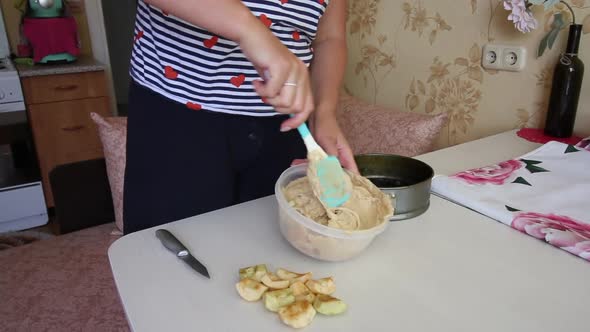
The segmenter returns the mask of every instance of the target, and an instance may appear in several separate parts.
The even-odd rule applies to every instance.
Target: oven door
[[[40,181],[41,179],[35,149],[31,132],[27,119],[26,111],[8,111],[0,112],[0,189]]]
[[[1,110],[0,115],[0,232],[22,230],[46,224],[48,219],[41,181],[40,171],[38,165],[34,143],[25,110],[13,111]]]

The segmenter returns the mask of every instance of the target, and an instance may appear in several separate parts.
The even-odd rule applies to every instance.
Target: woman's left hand
[[[310,125],[313,136],[317,142],[325,151],[328,155],[332,155],[337,157],[344,168],[354,173],[359,174],[358,168],[354,159],[354,155],[350,146],[341,129],[337,122],[335,115],[329,113],[325,114],[313,113],[310,119]],[[293,165],[299,164],[306,161],[302,160],[294,160]]]

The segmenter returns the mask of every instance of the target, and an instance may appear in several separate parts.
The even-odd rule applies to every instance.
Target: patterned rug
[[[4,250],[28,244],[37,241],[54,237],[55,235],[50,234],[36,231],[20,231],[18,232],[12,232],[0,233],[0,250]]]

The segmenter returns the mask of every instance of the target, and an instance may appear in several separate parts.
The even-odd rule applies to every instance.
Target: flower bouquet
[[[516,29],[524,33],[530,32],[538,27],[538,22],[532,12],[532,7],[543,5],[545,11],[553,10],[557,5],[561,4],[565,6],[571,14],[571,24],[576,25],[576,19],[574,10],[566,1],[558,0],[503,0],[504,9],[511,11],[507,18],[514,23]],[[538,48],[537,55],[541,57],[547,48],[551,49],[560,31],[568,25],[562,11],[556,11],[553,16],[548,32],[541,41]]]

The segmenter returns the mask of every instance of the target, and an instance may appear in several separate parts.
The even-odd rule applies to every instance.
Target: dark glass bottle
[[[578,52],[583,26],[579,24],[570,25],[566,51],[560,58],[555,68],[554,73],[552,87],[544,131],[546,135],[556,137],[563,138],[570,137],[573,131],[584,71],[584,65],[578,56]]]

